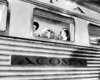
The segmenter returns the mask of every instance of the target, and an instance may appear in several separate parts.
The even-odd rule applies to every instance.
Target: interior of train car
[[[74,22],[75,23],[73,19],[73,18],[61,16],[61,15],[55,13],[49,12],[48,11],[36,8],[35,8],[33,12],[33,25],[35,21],[36,22],[37,22],[39,26],[37,30],[35,31],[31,31],[35,33],[35,34],[39,34],[37,35],[33,35],[31,36],[36,36],[42,38],[46,38],[58,40],[73,41],[74,41],[74,24],[75,26]],[[55,31],[55,26],[57,28]],[[34,24],[33,27],[31,28],[34,28]]]

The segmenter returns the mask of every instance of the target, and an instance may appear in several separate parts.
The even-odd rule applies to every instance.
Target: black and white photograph
[[[0,80],[100,80],[100,0],[0,0]]]

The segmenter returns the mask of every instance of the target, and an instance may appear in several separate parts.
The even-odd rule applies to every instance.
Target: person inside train
[[[54,36],[54,32],[51,30],[49,29],[45,31],[42,35],[43,38],[52,38],[53,40]]]
[[[35,33],[39,28],[39,23],[37,22],[33,22],[32,30],[33,32],[33,36],[40,37],[40,35]]]
[[[71,41],[70,40],[70,33],[68,29],[66,28],[62,28],[62,30],[61,30],[59,35],[58,36],[59,40]]]

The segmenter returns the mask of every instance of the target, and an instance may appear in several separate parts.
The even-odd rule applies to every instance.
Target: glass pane
[[[6,29],[6,23],[7,11],[7,6],[5,5],[0,4],[0,31],[5,31]]]
[[[90,42],[95,44],[99,44],[100,42],[100,26],[95,25],[93,24],[89,24],[89,34]]]

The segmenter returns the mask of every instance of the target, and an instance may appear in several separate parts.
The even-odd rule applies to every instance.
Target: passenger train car
[[[0,0],[0,80],[99,80],[100,76],[100,24],[100,13],[71,1],[67,0]]]

